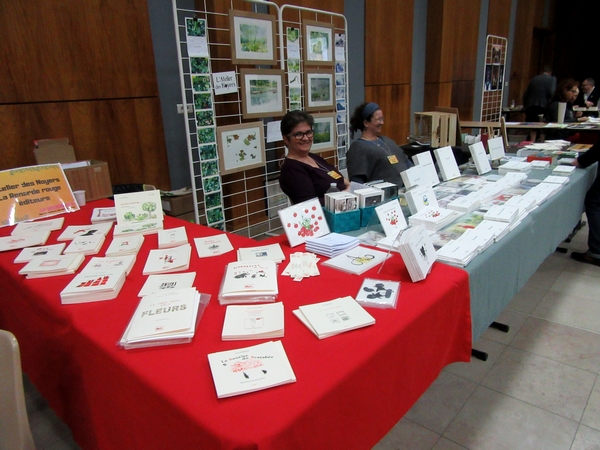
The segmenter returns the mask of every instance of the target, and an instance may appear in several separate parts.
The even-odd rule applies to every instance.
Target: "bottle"
[[[329,188],[326,192],[327,193],[340,192],[340,191],[337,186],[337,183],[330,183],[330,187]]]
[[[515,107],[515,103],[514,98],[511,102],[510,107],[512,109],[516,108]]]

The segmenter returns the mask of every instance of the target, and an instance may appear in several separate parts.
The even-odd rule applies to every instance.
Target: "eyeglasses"
[[[382,123],[383,125],[384,121],[384,117],[380,117],[382,118],[372,118],[371,121],[373,122]]]
[[[305,132],[298,132],[288,135],[293,137],[298,141],[302,140],[305,137],[309,139],[312,139],[314,135],[314,131],[313,130],[309,130]]]

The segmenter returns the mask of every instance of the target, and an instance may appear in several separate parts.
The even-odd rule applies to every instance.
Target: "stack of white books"
[[[569,182],[569,178],[570,177],[566,176],[549,175],[542,181],[545,183],[552,183],[556,184],[561,185],[567,184]]]
[[[221,304],[274,302],[278,296],[277,266],[274,261],[264,260],[266,261],[238,261],[229,263],[226,268],[222,281],[219,293],[219,303]]]
[[[476,167],[478,174],[481,175],[489,172],[492,170],[487,153],[486,152],[483,143],[480,141],[468,146],[474,163]]]
[[[320,339],[331,337],[341,333],[375,324],[375,319],[357,302],[350,295],[332,300],[318,303],[301,306],[293,312],[308,329]]]
[[[272,244],[261,246],[239,248],[237,251],[237,257],[238,261],[257,261],[268,260],[280,263],[285,260],[285,255],[282,250],[280,244]]]
[[[358,246],[360,242],[358,238],[337,233],[330,233],[330,234],[316,238],[306,238],[306,250],[330,258],[334,257]]]
[[[281,302],[255,305],[227,305],[221,337],[223,341],[232,340],[267,339],[282,337],[284,336],[284,308]]]
[[[414,214],[429,207],[437,207],[439,206],[432,186],[417,186],[406,191],[405,195],[411,214]]]
[[[542,182],[532,188],[523,195],[529,197],[533,197],[537,203],[539,205],[545,202],[549,198],[556,194],[560,190],[562,185],[553,183]]]
[[[116,222],[116,207],[108,207],[106,208],[94,208],[91,218],[91,223],[93,224],[101,222]]]
[[[526,173],[516,172],[508,172],[498,181],[502,184],[506,185],[508,187],[521,185],[520,184],[528,178]]]
[[[281,341],[271,341],[257,345],[244,348],[208,354],[208,359],[218,399],[249,393],[294,382],[296,378],[286,354]]]
[[[506,189],[507,189],[507,185],[502,183],[500,180],[496,182],[491,182],[487,183],[480,188],[476,193],[479,199],[481,204],[486,204]]]
[[[421,226],[416,226],[405,230],[399,238],[397,245],[398,250],[401,255],[412,281],[415,282],[425,279],[428,274],[431,270],[432,266],[436,259],[437,255],[431,237],[425,228]]]
[[[422,167],[424,174],[425,180],[424,184],[434,186],[440,183],[436,168],[430,151],[427,151],[415,154],[412,158],[415,165]]]
[[[353,193],[358,196],[358,203],[360,208],[363,208],[373,206],[382,202],[384,198],[384,194],[383,190],[376,188],[372,187],[363,188],[354,190]]]
[[[477,225],[476,229],[481,227],[484,232],[489,232],[493,234],[494,238],[494,242],[498,242],[500,240],[509,233],[511,229],[509,224],[505,222],[494,221],[490,220],[483,220]]]
[[[461,174],[455,159],[454,154],[450,146],[447,146],[439,148],[433,150],[435,155],[438,166],[443,180],[447,181],[461,176]]]
[[[94,269],[121,268],[124,269],[127,275],[129,275],[136,261],[136,255],[122,255],[118,256],[92,257],[86,266],[84,270],[89,268]]]
[[[97,254],[100,250],[105,240],[105,236],[101,234],[97,234],[90,236],[82,236],[74,238],[69,244],[66,248],[63,253],[65,254],[74,253],[81,253],[85,255],[93,255]]]
[[[531,160],[531,165],[532,169],[546,169],[549,167],[550,163],[549,161],[543,160],[533,160],[532,162]]]
[[[416,186],[431,186],[428,175],[424,166],[416,165],[400,173],[405,189],[410,189]]]
[[[364,247],[360,245],[323,262],[322,265],[327,266],[349,273],[359,275],[377,266],[386,260],[389,255],[388,253]]]
[[[49,219],[45,220],[41,220],[30,222],[23,222],[17,223],[15,227],[11,233],[11,235],[29,234],[33,234],[42,232],[59,230],[62,228],[64,221],[64,216],[59,218]]]
[[[72,240],[78,237],[88,237],[95,236],[99,235],[106,236],[113,226],[112,222],[105,222],[101,223],[94,224],[88,225],[71,225],[66,227],[56,240],[61,241],[65,241]]]
[[[142,297],[148,295],[163,292],[169,290],[189,288],[193,287],[193,284],[196,276],[196,272],[189,272],[185,273],[156,275],[149,275],[146,280],[142,288],[138,293],[138,297]]]
[[[57,244],[24,248],[15,259],[13,263],[26,263],[37,257],[51,257],[61,255],[66,245],[64,242]]]
[[[135,255],[137,254],[141,247],[144,241],[144,235],[132,235],[134,236],[122,237],[114,237],[105,253],[105,256]]]
[[[498,167],[498,172],[500,175],[504,175],[509,172],[516,172],[527,173],[531,171],[531,163],[528,162],[510,161]]]
[[[75,273],[84,260],[85,256],[80,253],[76,253],[72,254],[44,257],[42,256],[34,258],[23,267],[19,272],[19,274],[26,275],[28,279],[31,278],[37,278],[66,275]]]
[[[158,249],[165,249],[174,247],[178,247],[188,243],[188,239],[185,227],[183,226],[170,229],[162,229],[158,231]]]
[[[505,205],[510,206],[515,206],[519,208],[519,215],[518,220],[520,220],[526,216],[533,209],[538,206],[537,202],[535,198],[531,196],[521,195],[515,195],[506,201]]]
[[[5,251],[43,245],[45,244],[50,234],[50,231],[42,231],[38,232],[34,232],[30,234],[20,234],[2,237],[0,237],[0,252]]]
[[[477,192],[472,192],[464,196],[456,198],[451,201],[446,205],[446,209],[454,210],[460,213],[465,214],[473,211],[480,207],[480,197]]]
[[[163,226],[163,215],[162,204],[159,190],[151,190],[131,193],[119,194],[114,196],[117,223],[114,232],[114,236],[124,235],[157,233]]]
[[[409,217],[409,225],[414,226],[418,226],[420,225],[431,231],[438,231],[451,223],[458,217],[459,213],[450,209],[428,207]]]
[[[511,224],[518,218],[519,214],[519,207],[513,206],[509,206],[505,205],[493,205],[484,215],[484,220],[493,220],[497,221],[504,222]]]
[[[234,249],[226,233],[216,235],[207,237],[194,238],[194,242],[197,252],[199,258],[203,258],[208,257],[221,255]]]
[[[468,245],[475,244],[477,248],[477,252],[481,253],[491,246],[495,241],[495,233],[488,228],[475,226],[477,227],[472,229],[468,229],[458,238]]]
[[[358,196],[352,193],[345,191],[326,193],[324,197],[325,207],[328,210],[335,213],[340,213],[354,210],[358,209]]]
[[[185,288],[166,291],[142,297],[119,343],[123,347],[128,349],[161,345],[177,344],[190,342],[195,333],[196,326],[204,308],[208,302],[210,296],[197,292],[195,288]]]
[[[558,165],[553,169],[552,174],[555,175],[562,176],[566,176],[570,175],[576,170],[576,166],[566,165]]]
[[[472,240],[462,239],[463,235],[456,240],[452,240],[446,244],[437,251],[437,260],[441,262],[461,267],[465,267],[474,257],[478,255],[478,244]]]
[[[62,304],[73,304],[109,300],[113,299],[117,297],[126,279],[127,267],[117,265],[109,266],[101,264],[97,265],[91,261],[80,273],[76,275],[66,287],[61,291],[60,295]]]
[[[147,275],[183,271],[189,269],[189,264],[191,252],[191,244],[186,244],[182,246],[165,249],[154,249],[149,252],[143,271],[143,275]]]

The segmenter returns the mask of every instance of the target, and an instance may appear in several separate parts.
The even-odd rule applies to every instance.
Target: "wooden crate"
[[[430,145],[435,148],[447,146],[452,146],[456,145],[456,132],[457,122],[455,114],[440,112],[416,112],[414,115],[414,125],[415,135],[423,138],[429,141]]]

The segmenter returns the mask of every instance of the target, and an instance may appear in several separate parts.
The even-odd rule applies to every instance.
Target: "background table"
[[[226,307],[218,305],[217,295],[225,264],[236,259],[235,252],[199,260],[194,247],[189,271],[197,271],[195,287],[213,295],[192,343],[126,351],[116,346],[138,302],[137,294],[146,279],[141,274],[149,249],[157,247],[157,235],[147,235],[134,267],[117,300],[61,306],[59,294],[73,276],[26,280],[17,273],[21,266],[12,263],[19,251],[0,253],[0,327],[11,330],[20,342],[23,368],[45,398],[70,427],[78,443],[85,449],[245,448],[370,448],[391,429],[449,362],[469,361],[471,342],[468,275],[465,271],[436,263],[426,281],[412,284],[399,254],[387,261],[380,276],[375,269],[363,275],[403,281],[397,310],[369,309],[377,324],[320,341],[291,313],[297,306],[357,293],[363,278],[321,266],[321,275],[298,283],[287,277],[279,277],[280,299],[285,305],[285,337],[281,339],[297,378],[296,383],[226,399],[217,400],[207,360],[208,353],[248,346],[264,341],[221,341],[220,335]],[[194,237],[213,235],[219,231],[166,217],[165,228],[185,225],[190,243]],[[92,208],[111,205],[110,201],[91,202],[80,211],[65,216],[65,225],[89,223]],[[253,240],[229,234],[235,248],[259,245]],[[284,236],[278,238],[286,255],[304,249],[304,245],[290,249]],[[47,243],[54,243],[60,232],[54,231]],[[0,235],[8,235],[13,227],[0,228]],[[107,239],[100,254],[104,253],[111,239]]]

